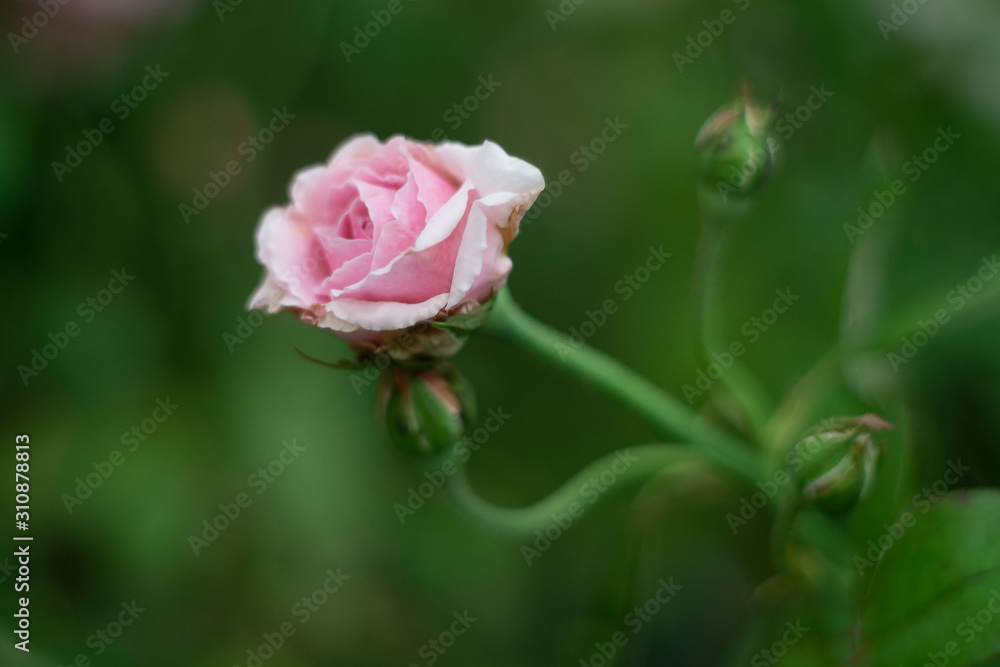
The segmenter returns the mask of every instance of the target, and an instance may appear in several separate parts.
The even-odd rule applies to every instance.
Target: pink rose
[[[540,171],[488,141],[474,147],[449,142],[438,145],[420,143],[396,135],[383,144],[371,135],[359,135],[341,145],[325,165],[310,167],[296,174],[290,186],[290,205],[268,210],[261,219],[256,235],[257,257],[266,270],[263,282],[249,302],[249,308],[265,308],[270,312],[293,310],[305,321],[328,329],[367,349],[379,349],[401,331],[422,322],[480,306],[505,284],[512,265],[506,249],[517,234],[521,219],[545,185]]]

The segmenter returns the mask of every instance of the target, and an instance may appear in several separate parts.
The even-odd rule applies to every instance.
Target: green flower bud
[[[759,106],[750,97],[749,86],[745,84],[734,101],[715,112],[701,128],[695,141],[695,147],[698,169],[706,187],[715,192],[725,201],[729,195],[746,196],[758,189],[765,181],[772,168],[777,142],[768,132],[774,108]]]
[[[798,456],[805,462],[798,476],[798,487],[801,500],[831,514],[843,513],[851,509],[857,501],[865,496],[874,482],[878,459],[880,454],[880,444],[875,442],[872,432],[894,428],[875,414],[870,414],[857,417],[831,419],[820,426],[821,430],[804,438],[795,447]]]
[[[384,375],[379,400],[380,410],[389,438],[397,447],[410,454],[431,456],[449,447],[462,438],[467,428],[475,419],[475,400],[473,388],[455,366],[445,362],[439,362],[429,367],[392,366]]]

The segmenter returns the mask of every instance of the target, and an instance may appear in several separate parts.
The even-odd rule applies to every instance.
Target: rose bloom
[[[350,138],[336,150],[326,164],[310,167],[296,174],[290,186],[290,205],[265,212],[256,233],[257,257],[266,270],[262,284],[249,302],[249,308],[266,308],[270,313],[290,309],[306,322],[327,328],[350,341],[358,352],[384,350],[402,331],[424,322],[471,310],[487,302],[505,283],[513,265],[506,250],[518,232],[520,220],[545,185],[539,169],[508,154],[494,142],[472,147],[457,143],[425,144],[398,135],[381,144],[372,134]]]

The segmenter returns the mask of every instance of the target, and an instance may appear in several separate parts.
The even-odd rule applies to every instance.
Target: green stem
[[[583,510],[642,484],[669,466],[696,458],[691,451],[679,445],[655,444],[631,447],[607,455],[589,464],[552,493],[536,503],[523,508],[509,508],[497,507],[478,496],[469,485],[462,468],[449,479],[449,489],[458,507],[467,515],[498,533],[517,538],[529,536],[555,522],[557,516],[564,521],[567,514],[575,521]],[[615,476],[613,482],[593,484],[594,480],[609,471]],[[595,498],[590,492],[584,494],[584,487],[589,483],[592,491],[602,493]]]
[[[779,503],[769,542],[772,561],[773,566],[779,571],[788,571],[788,551],[794,522],[800,507],[797,493],[785,493]]]
[[[728,231],[745,212],[746,204],[720,202],[718,195],[703,187],[699,191],[699,200],[702,211],[701,231],[695,269],[694,283],[696,318],[702,350],[703,359],[707,364],[713,361],[713,354],[729,354],[730,343],[720,337],[718,298],[721,291],[719,285],[722,272],[722,260],[727,249]],[[758,440],[762,439],[765,426],[773,408],[772,402],[763,385],[734,358],[720,378],[721,383],[730,391],[743,408],[751,430]]]
[[[484,331],[514,344],[572,376],[590,384],[642,417],[661,437],[690,443],[699,452],[738,480],[751,485],[761,479],[762,465],[757,455],[740,439],[720,429],[643,377],[615,360],[586,345],[579,346],[567,336],[535,320],[518,307],[506,287],[494,296],[493,310]]]

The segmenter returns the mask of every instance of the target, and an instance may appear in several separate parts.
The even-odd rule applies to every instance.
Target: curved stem
[[[761,478],[762,468],[759,456],[741,440],[720,429],[643,377],[615,360],[584,344],[580,345],[565,335],[535,320],[518,307],[506,287],[494,296],[493,310],[484,331],[511,342],[570,375],[590,384],[640,416],[662,437],[687,442],[702,454],[732,476],[748,484],[753,484]]]
[[[494,531],[512,537],[528,536],[557,522],[557,516],[564,524],[568,515],[575,522],[586,509],[644,483],[668,466],[695,458],[693,452],[679,445],[655,444],[631,447],[609,454],[589,464],[552,493],[534,504],[520,508],[507,508],[495,506],[477,495],[470,486],[462,469],[449,479],[448,487],[458,506],[465,514]],[[615,476],[611,483],[596,480],[609,471]]]

